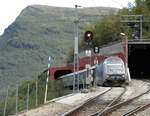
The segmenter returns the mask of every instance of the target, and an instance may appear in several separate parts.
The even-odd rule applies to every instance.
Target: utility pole
[[[140,40],[142,40],[142,30],[143,32],[142,28],[142,24],[143,20],[141,19],[143,19],[143,15],[141,15],[140,18]]]
[[[77,8],[82,6],[75,5],[75,14],[74,29],[75,33],[74,42],[74,72],[73,87],[73,91],[74,93],[76,89],[77,90],[79,91],[79,77],[78,73],[79,69],[79,62],[78,47],[78,27],[79,21]]]

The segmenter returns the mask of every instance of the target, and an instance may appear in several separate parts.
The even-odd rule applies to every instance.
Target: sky
[[[2,35],[5,29],[6,28],[13,22],[14,22],[16,18],[20,13],[23,9],[29,5],[37,4],[42,5],[56,6],[67,7],[74,7],[76,4],[81,6],[84,7],[96,7],[100,6],[109,7],[113,7],[120,8],[127,7],[129,1],[130,2],[134,3],[134,0],[1,0],[0,5],[0,35]]]

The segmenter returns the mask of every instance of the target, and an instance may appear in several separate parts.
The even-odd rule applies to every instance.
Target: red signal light
[[[91,37],[91,33],[87,33],[86,37],[87,36],[89,39]]]
[[[85,37],[84,37],[86,42],[90,43],[92,41],[93,37],[93,33],[90,31],[86,31],[85,33]]]

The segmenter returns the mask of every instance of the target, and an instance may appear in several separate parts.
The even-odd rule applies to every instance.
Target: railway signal
[[[90,31],[86,31],[84,36],[85,42],[90,43],[92,41],[93,37],[93,33]]]
[[[96,46],[95,46],[93,50],[95,54],[98,54],[100,51],[100,47]]]

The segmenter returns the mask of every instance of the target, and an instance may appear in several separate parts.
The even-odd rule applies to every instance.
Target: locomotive
[[[98,85],[107,86],[120,86],[125,83],[127,78],[126,75],[125,70],[125,66],[123,60],[117,56],[111,56],[109,57],[108,57],[98,66],[97,71],[97,83]]]

